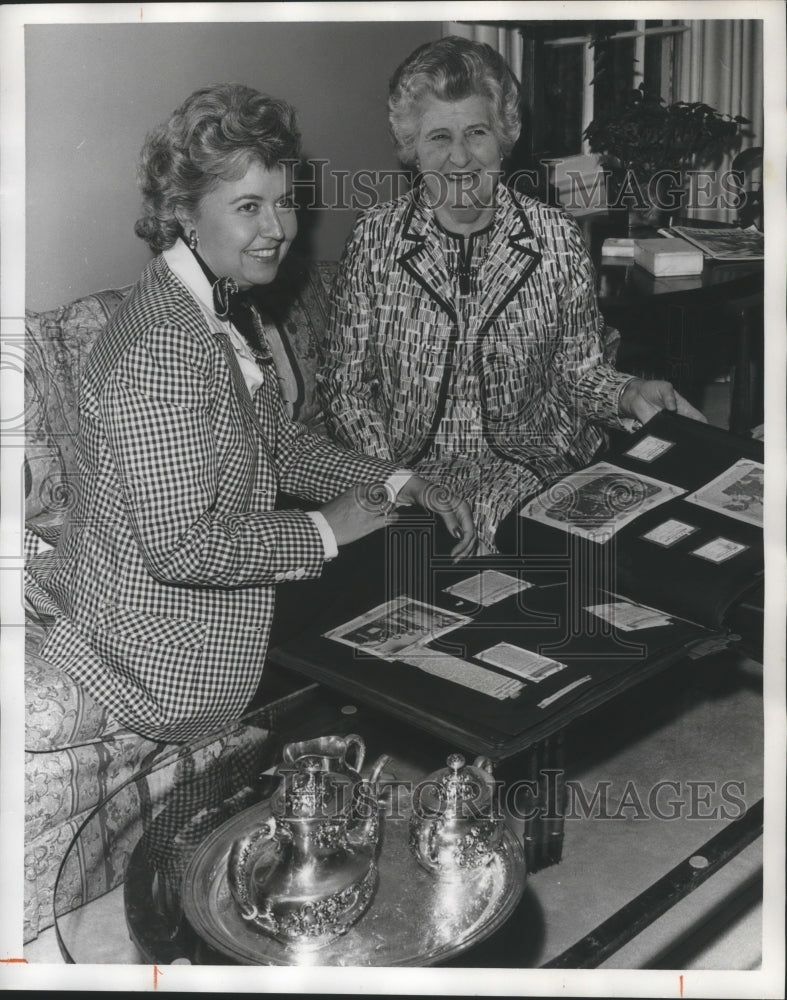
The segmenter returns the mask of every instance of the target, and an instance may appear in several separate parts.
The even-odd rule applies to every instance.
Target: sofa
[[[187,748],[152,742],[118,725],[83,689],[38,653],[55,613],[36,583],[51,558],[77,487],[74,465],[80,371],[96,337],[129,290],[131,286],[96,292],[46,312],[25,313],[24,550],[26,577],[25,628],[25,757],[24,942],[31,941],[58,916],[104,893],[123,881],[127,859],[169,789],[197,771],[207,776],[201,787],[228,788],[225,778],[232,771],[231,787],[238,787],[238,769],[249,782],[275,754],[272,720],[280,710],[280,704],[299,692],[284,685],[248,719],[210,734]],[[337,266],[332,263],[308,263],[289,258],[275,285],[265,291],[264,311],[270,319],[270,335],[281,339],[289,371],[280,373],[297,391],[292,415],[319,430],[319,409],[313,392],[319,345],[326,319],[328,294]],[[70,842],[81,828],[80,850],[70,852],[60,880],[60,896],[55,900],[55,883]],[[96,806],[113,794],[113,809],[92,817]],[[103,846],[110,841],[114,847],[109,856]]]

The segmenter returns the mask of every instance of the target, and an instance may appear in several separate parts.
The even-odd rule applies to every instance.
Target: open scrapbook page
[[[610,587],[634,600],[710,627],[723,627],[725,613],[732,603],[761,579],[763,567],[762,543],[764,468],[762,443],[734,436],[717,428],[668,413],[660,413],[635,435],[599,462],[564,478],[530,500],[504,522],[497,537],[500,551],[526,554],[567,551],[566,534],[574,539],[573,557],[607,564],[613,577]]]
[[[504,522],[498,535],[499,555],[459,563],[433,556],[428,573],[411,577],[406,592],[388,593],[384,567],[368,565],[363,579],[354,578],[337,606],[338,618],[271,652],[272,659],[475,750],[503,755],[550,732],[648,674],[725,642],[725,614],[730,605],[761,577],[763,468],[759,444],[671,414],[660,414],[602,460],[559,481],[527,501]]]

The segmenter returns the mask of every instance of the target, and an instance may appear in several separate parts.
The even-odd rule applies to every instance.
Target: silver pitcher
[[[281,785],[271,798],[271,816],[264,824],[233,844],[228,857],[228,886],[242,918],[281,943],[308,948],[320,948],[348,930],[369,907],[377,882],[377,855],[380,827],[377,787],[381,771],[390,758],[385,754],[376,761],[368,780],[347,764],[341,737],[326,737],[284,748]],[[357,736],[353,745],[361,747],[353,763],[360,768],[363,760],[363,741]]]
[[[428,776],[415,790],[409,828],[409,846],[422,867],[439,877],[450,878],[471,874],[488,865],[492,861],[504,835],[504,821],[497,808],[492,764],[487,757],[478,756],[472,765],[467,765],[464,757],[457,753],[447,757],[447,766]]]
[[[364,740],[360,735],[353,733],[342,736],[336,735],[328,735],[290,743],[283,748],[281,770],[291,767],[297,767],[299,759],[303,757],[315,757],[320,759],[321,768],[326,771],[345,774],[357,782],[361,780],[361,772],[365,758],[366,749]]]

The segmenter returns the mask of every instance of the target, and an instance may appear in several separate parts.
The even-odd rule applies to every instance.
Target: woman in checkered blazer
[[[389,94],[389,123],[401,161],[419,172],[411,193],[362,214],[347,244],[334,291],[325,364],[318,375],[329,427],[336,439],[367,454],[412,467],[444,483],[470,501],[480,540],[492,551],[498,522],[526,496],[550,481],[589,462],[604,440],[601,428],[645,420],[664,407],[704,420],[667,382],[647,382],[619,373],[602,361],[603,322],[596,303],[592,264],[576,223],[560,210],[512,192],[499,182],[503,159],[511,150],[520,132],[519,86],[501,56],[488,46],[452,36],[420,47],[395,71]]]
[[[90,352],[81,383],[78,453],[80,487],[77,507],[62,541],[46,588],[62,612],[40,652],[83,684],[120,722],[154,740],[185,740],[240,715],[258,687],[272,621],[276,583],[317,577],[340,547],[381,527],[393,500],[440,509],[460,555],[470,552],[476,540],[468,507],[390,461],[359,455],[312,435],[287,416],[260,319],[242,291],[272,282],[296,232],[291,164],[299,152],[299,135],[290,106],[236,84],[199,90],[147,138],[140,169],[145,209],[136,231],[157,253]],[[279,493],[301,496],[318,510],[276,509]]]

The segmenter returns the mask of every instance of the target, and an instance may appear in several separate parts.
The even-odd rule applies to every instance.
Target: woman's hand
[[[345,545],[364,537],[383,527],[387,523],[394,523],[397,519],[397,515],[392,513],[393,507],[383,484],[353,486],[321,507],[320,511],[327,521],[334,534],[337,546]]]
[[[440,484],[426,480],[414,474],[399,491],[396,504],[416,504],[427,510],[433,511],[442,517],[450,534],[459,541],[450,552],[455,560],[472,554],[476,545],[477,537],[468,503],[458,497],[448,488]]]
[[[416,505],[439,514],[443,519],[450,534],[458,540],[450,553],[456,560],[473,553],[477,539],[469,505],[444,486],[412,475],[399,491],[394,504],[384,484],[358,485],[350,488],[320,508],[333,532],[339,547],[364,537],[384,526],[398,521],[395,505]]]
[[[665,409],[702,422],[707,422],[706,417],[675,390],[670,382],[654,380],[648,381],[637,378],[627,384],[621,396],[619,406],[619,414],[624,417],[634,418],[644,424],[660,411]]]

